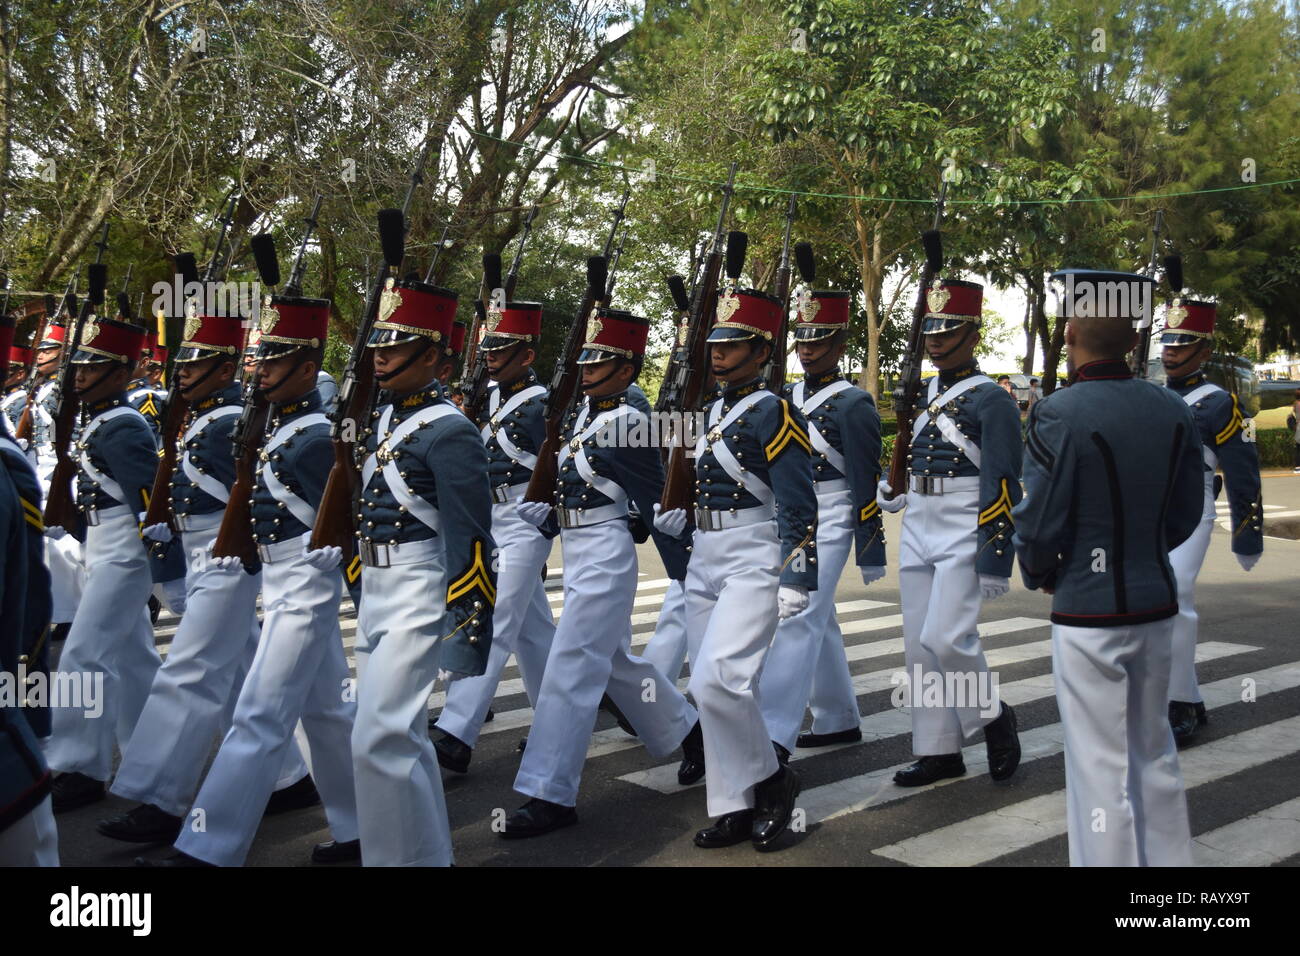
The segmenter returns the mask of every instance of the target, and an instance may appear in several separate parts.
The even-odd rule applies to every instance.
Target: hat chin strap
[[[91,384],[81,389],[76,390],[76,393],[79,397],[95,390],[116,370],[114,366],[124,364],[110,361],[110,362],[103,363],[106,367],[104,372]]]
[[[749,362],[752,358],[756,350],[754,342],[758,342],[759,345],[768,344],[765,340],[753,338],[746,340],[750,343],[749,357],[742,360],[720,372],[714,371],[713,374],[715,379],[721,381],[729,380],[733,372]],[[767,362],[771,359],[770,353]]]
[[[610,372],[598,380],[588,383],[582,383],[580,387],[584,393],[588,393],[593,389],[599,387],[609,380],[618,372],[620,367],[616,359],[611,359],[611,368]]]
[[[975,323],[963,323],[967,326],[961,338],[957,340],[952,347],[936,356],[929,356],[931,362],[935,364],[946,359],[966,344],[972,330],[976,328]]]
[[[299,356],[298,360],[282,375],[281,379],[269,385],[265,385],[259,384],[258,390],[264,394],[268,394],[277,390],[301,367],[305,360],[305,347],[299,346],[292,352],[284,354],[293,354],[297,353]]]
[[[412,365],[418,359],[424,355],[436,344],[430,339],[425,338],[425,347],[414,352],[403,362],[397,368],[382,374],[376,372],[375,379],[380,382],[386,382],[399,375]]]
[[[213,362],[209,369],[188,386],[180,385],[178,375],[178,388],[182,395],[188,399],[188,396],[204,382],[213,375],[223,362],[218,360]],[[218,355],[212,357],[220,360],[221,356]]]

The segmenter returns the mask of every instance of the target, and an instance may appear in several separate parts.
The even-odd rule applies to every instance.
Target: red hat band
[[[10,363],[18,360],[14,353],[12,346],[14,340],[16,328],[16,321],[8,316],[0,316],[0,358],[6,359],[5,368]]]
[[[485,346],[490,349],[504,347],[519,341],[528,340],[540,336],[542,320],[542,304],[529,302],[513,302],[507,304],[504,310],[489,308],[485,320]],[[489,338],[510,340],[505,342],[487,343]]]
[[[240,319],[197,315],[186,318],[181,349],[193,348],[226,353],[233,355],[239,352],[243,346],[243,329]],[[167,348],[156,345],[156,334],[153,349],[155,357],[160,350],[165,361]]]
[[[271,302],[261,305],[259,326],[261,333],[260,342],[316,347],[324,343],[327,336],[329,313],[329,300],[271,296]]]
[[[649,321],[629,312],[601,307],[594,310],[588,321],[583,349],[632,358],[644,355],[648,338]]]
[[[982,315],[982,286],[976,283],[966,282],[958,280],[940,280],[927,292],[927,302],[928,310],[926,318],[955,318],[979,321]]]
[[[99,319],[92,315],[83,324],[79,341],[73,360],[75,364],[87,364],[97,360],[92,358],[77,358],[84,355],[96,356],[108,360],[135,363],[145,337],[144,330],[137,326],[109,319]]]
[[[46,328],[38,348],[57,347],[66,343],[67,335],[66,327],[60,324],[50,323]]]
[[[456,321],[458,322],[454,322],[450,334],[450,341],[448,351],[456,354],[460,354],[464,351],[464,347],[467,333],[467,323]]]
[[[824,290],[815,290],[798,299],[795,337],[806,340],[820,338],[849,327],[849,311],[850,293]]]
[[[387,287],[381,296],[378,315],[374,325],[375,329],[420,335],[438,342],[449,342],[459,296],[450,290],[424,283],[410,280],[399,282],[390,279]]]
[[[1164,331],[1199,338],[1210,338],[1214,334],[1217,308],[1215,304],[1201,301],[1175,299],[1166,310]]]
[[[17,346],[10,346],[8,361],[11,364],[17,363],[30,368],[34,359],[32,348]]]
[[[740,290],[730,289],[719,293],[713,330],[729,329],[758,335],[771,342],[781,333],[782,303],[773,297],[754,290]]]

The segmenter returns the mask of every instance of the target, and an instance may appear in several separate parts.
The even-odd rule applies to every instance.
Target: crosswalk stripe
[[[808,814],[809,823],[865,808],[874,798],[863,799],[863,792],[874,792],[873,786],[891,780],[894,773],[908,764],[901,764],[811,789],[800,797],[800,805]],[[863,716],[860,723],[864,741],[793,752],[792,762],[911,733],[910,708],[893,708]],[[1054,676],[1050,673],[998,685],[999,697],[1014,707],[1055,696]],[[1047,727],[1021,732],[1022,762],[1059,751],[1063,742],[1058,723]],[[662,765],[650,769],[622,775],[618,779],[664,793],[682,790],[676,779],[676,765]],[[1198,645],[1196,660],[1200,663],[1259,649],[1251,646],[1214,642]],[[972,766],[979,772],[987,766],[983,742],[963,750],[969,777]],[[863,675],[873,685],[879,685],[881,675],[886,675],[884,687],[891,686],[887,680],[899,671],[889,670]],[[994,651],[985,652],[990,668],[996,667]],[[1027,648],[1046,644],[1050,653],[1050,641],[1019,646]],[[917,792],[900,790],[900,795]]]
[[[1061,789],[923,833],[913,838],[875,849],[876,854],[915,865],[961,866],[984,863],[1067,832],[1065,789]],[[1179,760],[1185,786],[1188,790],[1300,751],[1300,717],[1294,717],[1226,736],[1179,753]],[[1234,680],[1233,699],[1240,700],[1240,678]],[[1286,665],[1295,672],[1295,665]]]
[[[1196,866],[1270,866],[1300,853],[1300,796],[1195,837],[1193,841],[1193,861]]]

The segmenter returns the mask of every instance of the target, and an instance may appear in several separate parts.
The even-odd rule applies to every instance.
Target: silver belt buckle
[[[86,526],[99,526],[100,520],[97,508],[87,507],[84,513],[84,518]]]
[[[704,509],[696,509],[696,527],[704,531],[721,530],[721,521],[720,514]]]
[[[941,495],[944,493],[943,488],[943,476],[914,476],[913,477],[912,491],[922,495]]]
[[[362,540],[358,542],[358,552],[362,560],[363,565],[374,568],[386,568],[390,566],[389,546],[381,544],[377,545],[373,542]]]
[[[578,513],[576,509],[557,507],[556,512],[559,524],[561,528],[573,528],[577,527]]]
[[[502,484],[493,487],[492,492],[493,501],[496,503],[509,503],[509,490],[510,486],[507,484]]]
[[[263,562],[270,562],[270,546],[258,544],[257,549],[259,557]]]

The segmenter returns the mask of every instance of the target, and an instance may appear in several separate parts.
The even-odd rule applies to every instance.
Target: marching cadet
[[[263,632],[236,704],[230,728],[196,798],[191,813],[202,812],[206,829],[185,826],[175,844],[180,853],[159,861],[136,859],[141,866],[242,865],[292,744],[295,725],[300,719],[311,749],[312,772],[334,840],[315,846],[312,862],[355,861],[360,855],[350,742],[355,709],[338,621],[342,582],[338,557],[325,550],[308,551],[310,533],[333,458],[328,421],[315,386],[328,326],[329,300],[276,295],[260,308],[258,387],[272,407],[252,500],[252,525],[262,567]],[[226,571],[256,572],[237,557],[209,558]]]
[[[761,292],[730,287],[719,292],[715,323],[709,334],[711,368],[721,394],[708,410],[708,431],[697,443],[695,458],[697,501],[693,547],[685,581],[687,626],[698,657],[693,658],[689,689],[700,710],[705,756],[708,815],[720,819],[694,836],[700,848],[724,847],[751,840],[758,849],[769,847],[787,827],[799,786],[797,774],[779,760],[763,717],[757,686],[778,621],[803,611],[817,586],[816,507],[807,434],[796,408],[766,389],[761,373],[781,324],[781,302]],[[681,533],[687,519],[682,508],[661,512],[656,504],[655,527],[667,534]]]
[[[761,677],[760,700],[771,738],[788,755],[791,747],[815,747],[861,740],[860,714],[835,613],[835,590],[851,551],[865,585],[885,575],[885,551],[882,520],[876,498],[881,453],[880,420],[872,397],[846,380],[839,366],[847,344],[850,298],[847,292],[808,290],[799,299],[794,339],[805,379],[786,388],[786,396],[807,423],[813,454],[813,484],[817,499],[817,586],[805,611],[781,621]],[[813,725],[809,733],[798,733],[812,695]]]
[[[363,864],[370,866],[449,866],[453,861],[450,830],[437,755],[427,733],[428,698],[441,669],[453,679],[482,675],[493,643],[493,606],[496,596],[488,457],[476,428],[441,392],[435,377],[452,332],[457,293],[410,278],[393,284],[383,293],[370,339],[376,379],[392,400],[378,410],[367,434],[357,544],[364,568],[357,632],[357,715],[352,741]]]
[[[70,362],[76,366],[74,386],[82,404],[83,426],[73,450],[77,458],[77,507],[85,523],[85,587],[59,661],[57,680],[98,683],[102,673],[102,714],[82,706],[53,707],[52,734],[45,754],[55,776],[53,794],[54,811],[60,813],[103,799],[112,764],[114,741],[125,750],[161,660],[155,648],[147,603],[153,584],[146,550],[139,533],[136,514],[147,507],[157,458],[153,437],[142,415],[127,403],[124,390],[141,346],[143,331],[134,325],[89,316]],[[61,538],[66,529],[49,527],[46,536]]]
[[[165,391],[157,387],[156,381],[161,380],[161,370],[156,380],[152,371],[157,362],[156,353],[158,349],[156,332],[145,332],[145,345],[141,351],[131,381],[127,383],[126,394],[128,403],[144,416],[154,434],[156,443],[162,443],[162,421],[166,395]],[[163,352],[165,364],[165,348]]]
[[[110,791],[139,804],[129,811],[97,824],[101,834],[124,842],[171,843],[177,839],[187,810],[192,807],[213,741],[229,727],[232,710],[261,633],[255,606],[262,577],[202,559],[215,541],[235,477],[231,432],[242,410],[241,389],[234,376],[244,338],[241,319],[196,313],[188,315],[175,369],[181,395],[191,408],[184,432],[178,439],[181,460],[170,486],[172,519],[181,535],[175,544],[167,523],[144,527],[145,539],[174,547],[188,559],[185,609],[164,664],[158,670],[139,723],[126,748]],[[268,806],[268,812],[313,804],[318,800],[296,745],[290,747],[278,789]]]
[[[544,410],[546,391],[532,368],[540,344],[542,304],[512,301],[503,309],[489,308],[485,323],[486,333],[481,344],[490,378],[497,383],[489,392],[479,430],[488,456],[488,477],[491,493],[492,535],[498,549],[498,598],[493,620],[492,648],[483,676],[460,679],[447,688],[446,701],[435,727],[443,733],[435,744],[440,765],[454,772],[465,773],[509,655],[514,654],[531,707],[536,708],[544,670],[556,629],[541,574],[551,552],[554,528],[540,529],[522,519],[514,506],[527,489],[545,434]]]
[[[592,310],[579,359],[585,400],[567,422],[558,462],[557,505],[520,500],[517,511],[526,522],[540,528],[555,514],[559,521],[564,571],[564,607],[545,668],[528,743],[514,788],[531,799],[506,819],[502,838],[534,837],[577,822],[575,808],[583,764],[602,695],[606,692],[653,756],[662,757],[682,747],[688,768],[703,762],[703,743],[697,714],[671,682],[645,660],[631,655],[631,617],[637,582],[637,555],[629,523],[629,501],[635,501],[641,514],[651,514],[661,494],[664,478],[659,451],[648,441],[639,444],[619,438],[646,427],[645,416],[628,399],[628,389],[641,370],[649,327],[648,320],[624,311],[601,307]],[[679,531],[674,537],[678,548],[685,548]]]
[[[322,410],[327,416],[332,417],[337,406],[339,391],[337,383],[330,374],[322,369],[317,374],[316,386],[321,396],[322,402]]]
[[[1069,853],[1071,866],[1192,865],[1191,843],[1183,783],[1167,714],[1172,635],[1179,597],[1167,554],[1194,534],[1202,511],[1204,471],[1198,427],[1186,402],[1173,391],[1133,378],[1124,357],[1138,342],[1132,321],[1148,315],[1152,279],[1127,273],[1062,270],[1051,281],[1065,283],[1058,307],[1068,319],[1065,335],[1070,386],[1035,402],[1027,423],[1026,495],[1014,510],[1014,542],[1026,586],[1052,594],[1053,664],[1065,749]]]
[[[18,445],[0,433],[0,591],[0,614],[7,625],[0,630],[0,672],[16,676],[33,668],[32,638],[43,642],[48,633],[50,605],[49,578],[42,557],[41,492],[34,472]],[[57,829],[52,810],[51,777],[37,738],[48,732],[32,726],[32,711],[23,698],[0,695],[0,866],[59,866]],[[7,350],[0,344],[0,356]]]
[[[11,435],[15,432],[26,404],[26,393],[25,382],[32,365],[33,359],[32,349],[10,345],[3,397],[0,401],[0,411],[4,416],[5,422]],[[0,317],[0,322],[8,322],[11,330],[14,322],[13,317]]]
[[[1249,573],[1263,552],[1261,479],[1256,444],[1247,439],[1237,397],[1207,380],[1202,367],[1211,354],[1216,314],[1214,303],[1177,300],[1166,310],[1165,328],[1161,335],[1162,359],[1168,385],[1191,409],[1201,442],[1204,462],[1204,498],[1200,521],[1194,533],[1168,555],[1178,586],[1178,615],[1174,618],[1168,717],[1177,743],[1189,742],[1208,720],[1197,682],[1195,664],[1198,617],[1195,606],[1195,582],[1207,553],[1215,518],[1215,470],[1222,468],[1231,514],[1230,547],[1242,568]]]
[[[962,743],[983,727],[990,775],[996,782],[1009,778],[1018,766],[1021,754],[1013,708],[997,699],[976,626],[982,601],[992,600],[1008,592],[1012,565],[1011,509],[1019,499],[1022,446],[1019,410],[1013,397],[979,370],[973,354],[980,337],[983,286],[969,281],[937,279],[927,294],[928,308],[922,328],[927,356],[939,372],[929,382],[925,408],[914,422],[907,489],[894,490],[882,480],[878,502],[891,513],[906,507],[901,532],[899,574],[906,666],[909,675],[914,764],[893,776],[897,786],[921,786],[965,774]],[[942,704],[933,704],[922,694],[930,685],[944,688]],[[965,692],[961,700],[948,691]]]

